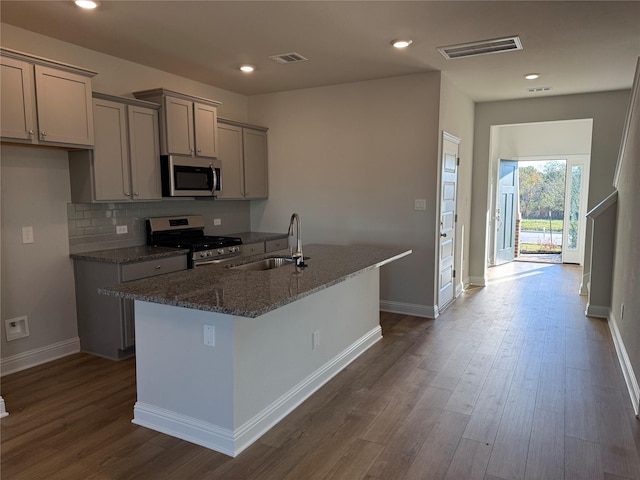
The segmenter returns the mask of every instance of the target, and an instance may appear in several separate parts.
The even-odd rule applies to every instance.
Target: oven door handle
[[[225,263],[234,259],[236,259],[240,257],[238,256],[231,256],[233,257],[228,257],[220,259],[216,259],[205,261],[194,262],[194,267],[202,266],[205,265],[216,264]]]
[[[216,170],[213,166],[213,164],[209,164],[209,168],[211,169],[213,178],[213,186],[211,190],[211,195],[215,195],[215,191],[217,190],[218,180]]]

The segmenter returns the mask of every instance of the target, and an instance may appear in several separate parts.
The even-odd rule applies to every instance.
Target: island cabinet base
[[[248,318],[139,301],[135,302],[137,353],[137,402],[135,406],[133,423],[233,456],[238,455],[362,353],[383,337],[379,323],[379,268],[373,268],[256,318]],[[204,345],[205,329],[214,329],[214,346]]]

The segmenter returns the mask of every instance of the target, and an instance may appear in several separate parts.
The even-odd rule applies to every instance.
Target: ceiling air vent
[[[295,52],[291,52],[293,53],[288,53],[270,56],[267,58],[277,63],[282,64],[294,63],[298,62],[307,61],[308,59],[299,54]]]
[[[533,93],[546,92],[551,90],[551,88],[550,86],[547,86],[543,87],[537,87],[527,88],[527,90],[529,93]]]
[[[494,53],[498,53],[519,50],[523,49],[521,41],[518,36],[512,36],[501,38],[443,47],[439,47],[438,50],[446,59],[452,59],[475,56]]]

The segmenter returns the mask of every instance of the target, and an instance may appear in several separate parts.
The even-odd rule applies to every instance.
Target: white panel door
[[[454,271],[455,265],[455,236],[456,230],[455,226],[457,187],[457,171],[459,146],[460,140],[443,131],[440,194],[439,252],[438,279],[438,311],[442,311],[453,301],[455,292],[455,275]]]
[[[513,261],[515,257],[515,234],[516,228],[517,200],[519,193],[518,162],[509,160],[500,160],[500,167],[498,201],[498,207],[496,213],[497,236],[496,241],[496,264],[500,264]]]

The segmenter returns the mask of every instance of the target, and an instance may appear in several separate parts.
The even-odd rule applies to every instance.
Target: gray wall
[[[612,183],[629,95],[629,90],[619,91],[496,102],[475,104],[474,169],[472,191],[470,270],[470,278],[473,283],[483,284],[485,279],[488,244],[487,233],[490,214],[489,210],[490,154],[491,126],[535,122],[593,118],[590,178],[588,208],[590,209],[613,191]]]
[[[465,146],[471,144],[473,104],[448,83],[443,96],[449,108],[457,108],[460,102],[465,107],[458,118],[452,114],[440,123],[441,101],[441,74],[436,72],[251,97],[249,101],[250,122],[269,126],[269,169],[270,197],[268,201],[252,202],[251,217],[253,230],[280,230],[287,227],[290,215],[295,211],[301,215],[304,243],[371,244],[394,245],[413,249],[413,255],[384,267],[381,278],[381,300],[421,315],[433,312],[435,301],[435,249],[440,130],[445,128],[462,137]],[[427,199],[427,211],[414,211],[414,199]],[[465,178],[471,173],[468,166]]]
[[[612,299],[610,319],[617,325],[632,367],[635,374],[636,386],[640,381],[640,254],[640,84],[636,84],[636,98],[624,156],[619,176],[618,191],[618,212],[612,290]],[[624,317],[620,309],[624,303]]]
[[[2,145],[0,149],[1,163],[1,232],[2,285],[1,294],[2,318],[1,350],[2,358],[58,343],[77,337],[73,267],[69,254],[66,205],[70,200],[70,191],[67,152],[58,150],[27,148]],[[28,317],[30,336],[8,342],[4,333],[4,320],[24,315]],[[34,244],[22,244],[21,226],[32,226],[34,231]]]

